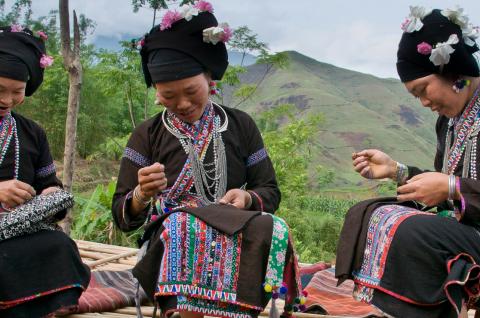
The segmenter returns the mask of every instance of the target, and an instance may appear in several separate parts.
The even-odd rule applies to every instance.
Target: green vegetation
[[[234,46],[243,56],[252,52],[259,55],[257,64],[249,66],[230,66],[222,82],[218,84],[222,91],[218,101],[225,105],[240,108],[253,115],[263,135],[265,144],[276,170],[283,197],[278,214],[286,219],[292,230],[297,250],[303,262],[334,259],[337,240],[346,210],[358,200],[376,195],[387,195],[396,191],[393,184],[386,182],[371,182],[363,180],[351,169],[351,153],[367,147],[376,147],[390,154],[397,160],[427,168],[432,166],[432,156],[435,147],[434,118],[430,112],[417,105],[397,79],[383,79],[321,63],[295,52],[285,52],[272,55],[267,53],[266,44],[257,40],[255,35],[245,25],[235,32]],[[161,108],[154,106],[154,91],[145,89],[138,53],[127,41],[119,52],[100,50],[90,45],[83,44],[81,50],[84,75],[78,124],[77,151],[78,157],[73,188],[77,199],[73,237],[120,245],[134,245],[142,230],[126,234],[118,232],[113,223],[110,208],[119,162],[128,137],[137,124],[159,112]],[[54,158],[58,161],[62,159],[64,148],[66,109],[69,84],[59,51],[59,33],[57,27],[57,11],[34,20],[27,0],[17,0],[10,13],[4,13],[4,5],[0,0],[0,24],[18,22],[48,33],[47,49],[56,61],[45,73],[45,80],[41,89],[18,108],[19,112],[39,122],[46,130]],[[164,8],[170,1],[134,0],[134,8],[149,7],[156,11]],[[81,16],[82,35],[92,32],[95,23]]]

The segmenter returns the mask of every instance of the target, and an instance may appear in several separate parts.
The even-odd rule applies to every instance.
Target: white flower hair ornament
[[[464,9],[458,6],[458,5],[453,8],[454,9],[449,9],[441,10],[441,14],[449,19],[449,20],[458,25],[463,29],[467,27],[469,24],[469,20],[468,16],[464,13]]]
[[[424,7],[420,6],[410,6],[410,14],[402,24],[401,27],[404,32],[411,33],[415,31],[419,31],[423,26],[423,22],[421,20],[426,16],[432,12],[432,9],[428,9]]]
[[[448,40],[444,42],[437,43],[430,53],[430,57],[429,59],[434,65],[442,67],[447,64],[448,64],[450,60],[450,55],[456,50],[451,46],[459,43],[459,39],[457,34],[451,34]]]
[[[223,23],[218,26],[214,27],[211,27],[203,30],[203,41],[206,43],[211,43],[215,45],[219,42],[224,42],[224,43],[228,42],[232,35],[232,31],[228,25],[229,24]]]
[[[193,17],[198,15],[200,12],[200,11],[197,7],[190,5],[185,4],[180,7],[180,13],[183,18],[187,21],[190,21]]]
[[[461,28],[462,32],[463,39],[466,45],[470,46],[474,46],[476,44],[475,40],[479,37],[480,31],[478,27],[474,27],[469,21],[468,16],[464,13],[464,9],[457,5],[452,9],[441,10],[441,14],[457,25]]]

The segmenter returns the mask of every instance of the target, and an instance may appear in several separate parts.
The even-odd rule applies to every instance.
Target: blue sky
[[[430,1],[424,0],[413,2],[408,1],[366,0],[355,1],[289,0],[209,0],[213,5],[219,22],[227,22],[233,27],[247,25],[258,35],[260,40],[267,42],[272,51],[295,50],[320,61],[342,67],[383,77],[397,77],[395,69],[396,49],[401,33],[400,26],[409,12],[409,5],[422,5],[435,8],[445,8],[460,4],[466,11],[474,25],[480,25],[480,0],[449,1],[445,0]],[[141,10],[137,13],[133,13],[130,0],[70,0],[70,7],[86,15],[96,21],[97,27],[90,41],[94,41],[97,36],[107,36],[119,39],[133,35],[140,35],[146,32],[151,26],[153,14],[152,10]],[[45,15],[49,10],[58,6],[58,0],[33,0],[34,15]],[[13,1],[7,0],[7,6]]]

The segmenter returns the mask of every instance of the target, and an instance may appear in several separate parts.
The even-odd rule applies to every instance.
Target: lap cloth
[[[289,287],[286,299],[287,311],[294,311],[293,305],[300,292],[300,286],[296,260],[292,248],[287,227],[282,220],[272,215],[259,212],[240,210],[228,205],[214,205],[167,214],[154,222],[157,228],[145,257],[134,268],[133,273],[151,299],[155,297],[162,312],[168,315],[176,311],[191,311],[211,315],[230,317],[256,317],[266,306],[272,295],[264,290],[263,283],[280,288],[284,282]],[[151,232],[152,225],[146,230]]]
[[[477,301],[480,291],[480,268],[477,264],[480,260],[480,234],[475,228],[458,222],[453,218],[439,216],[419,211],[413,208],[400,205],[375,205],[374,209],[359,210],[354,207],[348,212],[345,224],[352,224],[348,217],[359,218],[357,214],[363,214],[364,222],[360,222],[361,230],[353,229],[355,233],[364,233],[359,238],[363,249],[360,256],[358,246],[352,246],[347,258],[339,254],[337,258],[343,271],[348,267],[346,261],[350,261],[351,271],[350,276],[355,282],[354,296],[358,299],[375,305],[387,314],[404,317],[456,317],[461,309],[462,302],[473,303]],[[338,245],[345,249],[350,237],[344,233],[349,230],[344,228]],[[337,269],[336,276],[343,279],[347,274]],[[371,207],[373,201],[369,201]]]

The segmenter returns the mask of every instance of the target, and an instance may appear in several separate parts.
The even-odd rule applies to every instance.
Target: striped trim
[[[262,198],[254,191],[252,190],[247,190],[247,192],[248,192],[252,195],[257,199],[258,203],[260,206],[260,211],[263,212],[264,212],[264,206]],[[252,196],[252,201],[253,201],[253,197]],[[253,202],[252,203],[253,206]]]
[[[56,173],[56,168],[54,163],[52,161],[52,163],[37,170],[36,171],[35,173],[36,177],[41,178],[43,178]]]
[[[9,301],[0,301],[0,310],[4,310],[32,300],[41,297],[69,289],[75,288],[79,288],[85,291],[85,287],[80,284],[72,284],[62,287],[61,287],[43,292],[38,293],[33,295],[17,299]]]
[[[151,164],[151,160],[135,150],[131,148],[127,147],[126,147],[123,154],[123,158],[125,158],[142,167],[150,166]]]
[[[267,152],[265,148],[263,148],[252,154],[247,158],[246,165],[248,167],[254,166],[255,165],[267,158],[268,156]]]

